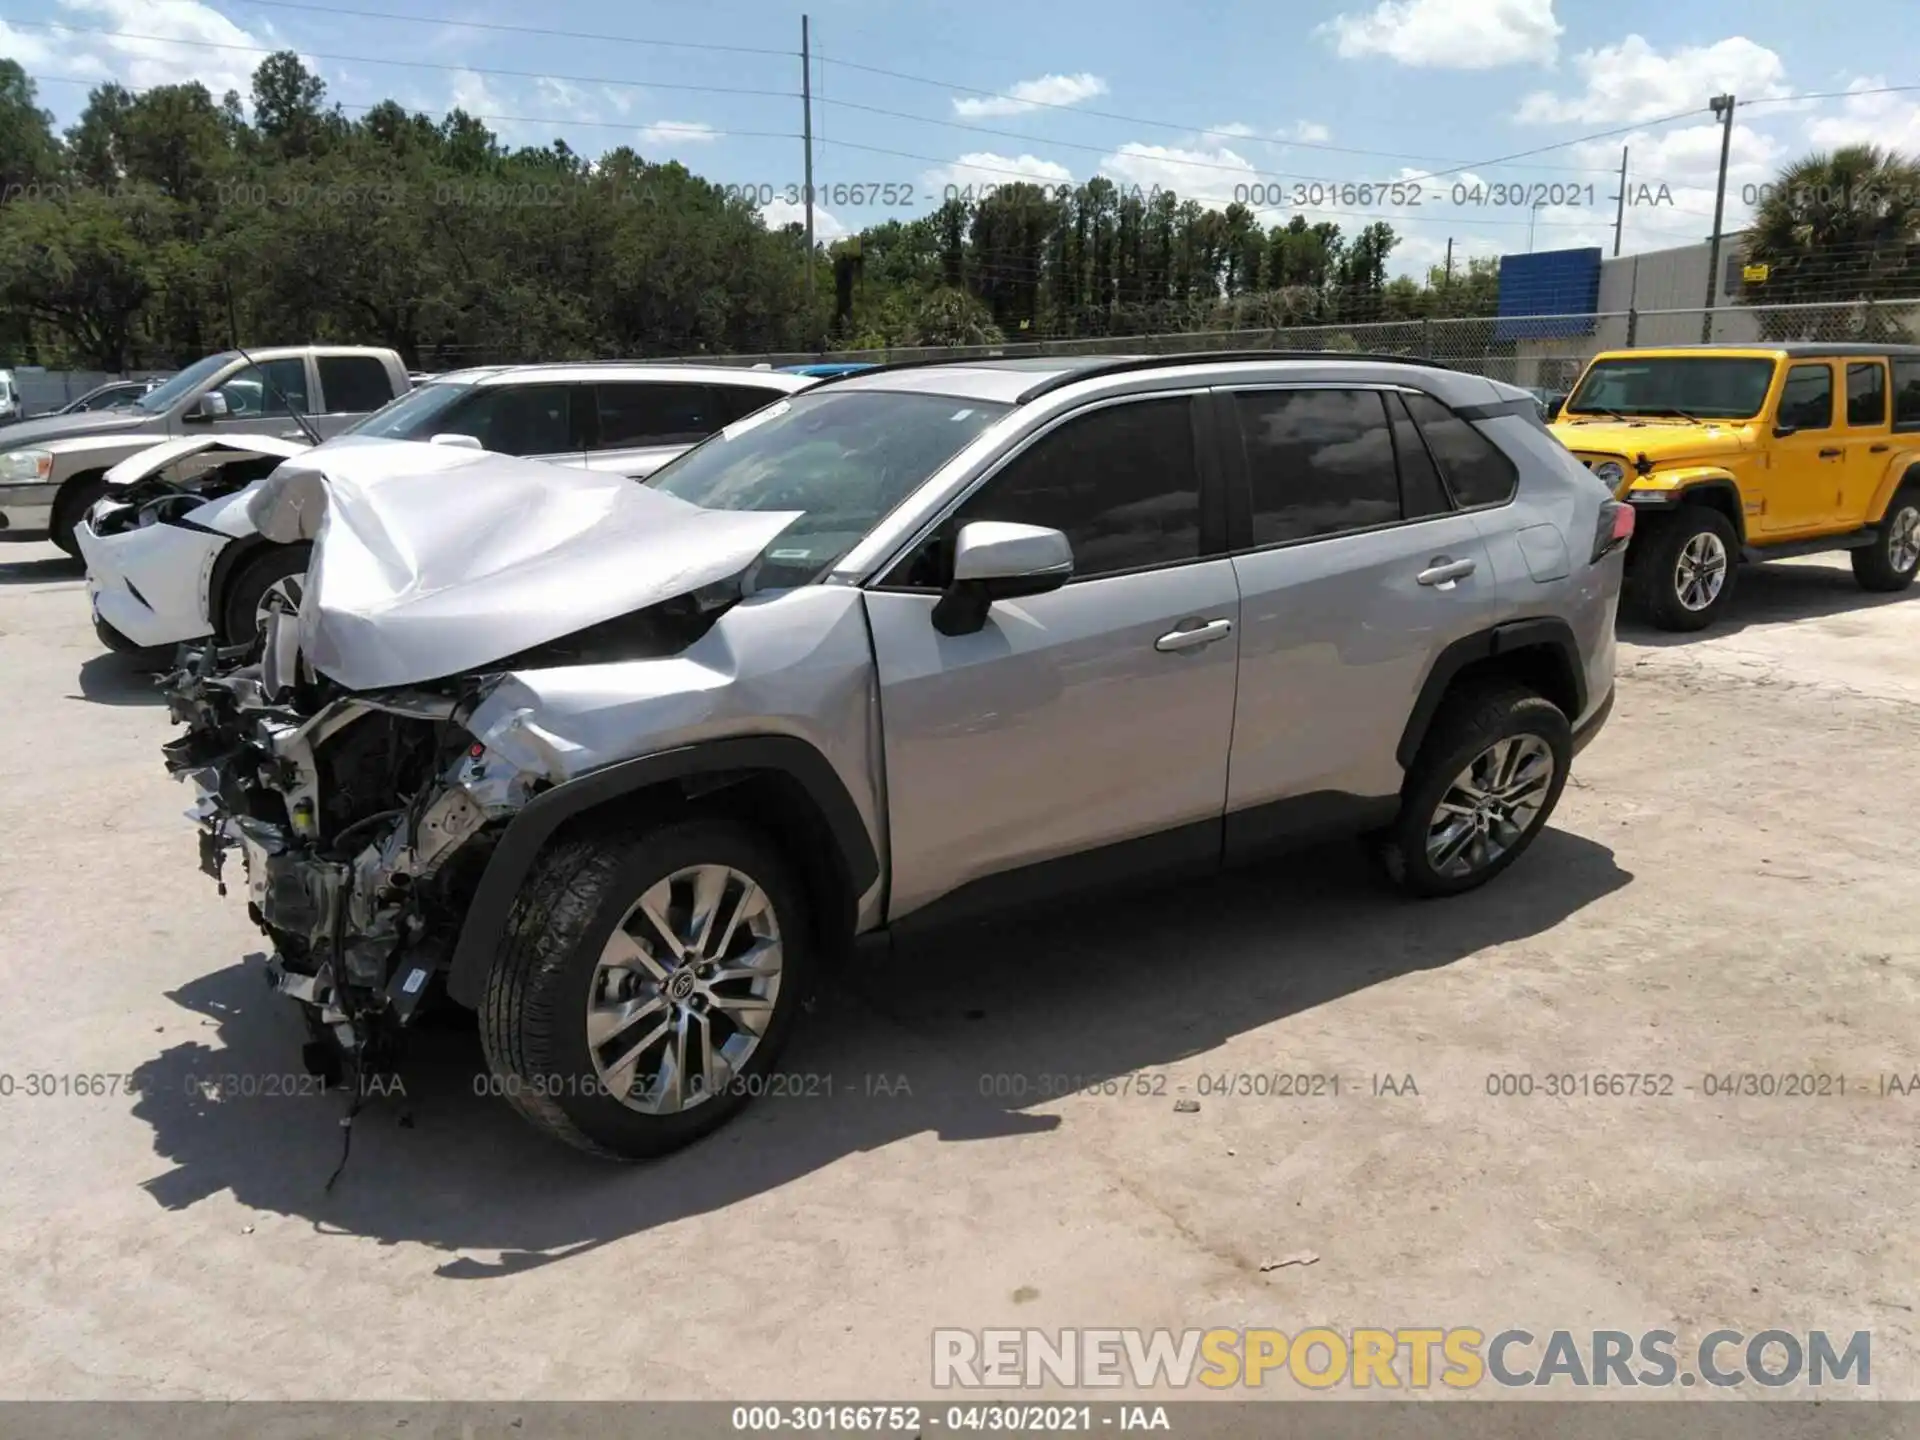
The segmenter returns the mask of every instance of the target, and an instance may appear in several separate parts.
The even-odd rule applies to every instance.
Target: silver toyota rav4
[[[498,1091],[542,1129],[603,1156],[653,1156],[718,1126],[764,1084],[822,959],[850,943],[1099,882],[1215,868],[1333,831],[1366,836],[1396,883],[1420,897],[1464,892],[1512,865],[1549,819],[1575,756],[1613,703],[1614,617],[1632,516],[1542,427],[1531,395],[1490,380],[1393,358],[1260,353],[1150,358],[1036,359],[885,367],[830,380],[738,421],[640,484],[486,454],[425,484],[319,450],[264,484],[252,511],[264,534],[315,545],[300,613],[273,617],[264,659],[190,650],[166,684],[186,733],[168,746],[168,767],[197,781],[205,868],[241,849],[252,916],[275,941],[269,981],[306,1008],[309,1066],[360,1086],[391,1068],[406,1026],[441,997],[476,1011]]]

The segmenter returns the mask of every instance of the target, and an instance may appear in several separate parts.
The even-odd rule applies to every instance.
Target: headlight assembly
[[[1611,489],[1616,487],[1625,479],[1625,469],[1621,463],[1613,461],[1603,461],[1593,467],[1592,473]]]
[[[0,453],[0,484],[31,484],[44,483],[51,478],[53,454],[46,450],[27,448]]]

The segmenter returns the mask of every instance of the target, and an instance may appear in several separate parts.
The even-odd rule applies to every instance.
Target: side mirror
[[[470,449],[478,451],[484,448],[477,437],[465,434],[445,432],[435,434],[430,437],[429,444]]]
[[[975,521],[964,525],[956,538],[952,580],[933,611],[933,626],[944,635],[974,634],[984,626],[988,610],[994,602],[1046,593],[1064,585],[1074,572],[1071,545],[1059,530],[1007,522]]]
[[[225,395],[216,390],[203,394],[188,409],[181,418],[186,422],[205,423],[227,417],[230,412]]]
[[[1564,407],[1566,397],[1557,397],[1547,401],[1546,412],[1546,417],[1549,423],[1556,421],[1559,417]]]
[[[1772,432],[1775,438],[1785,438],[1797,432],[1798,426],[1783,423],[1775,425]]]

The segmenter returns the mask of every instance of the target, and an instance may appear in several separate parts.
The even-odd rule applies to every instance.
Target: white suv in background
[[[485,451],[642,479],[689,446],[763,406],[817,382],[812,377],[718,366],[669,366],[630,362],[488,367],[437,375],[324,443],[328,450],[356,448],[355,466],[412,471],[456,491],[466,452]],[[86,564],[97,634],[111,649],[144,650],[211,635],[226,644],[250,643],[270,608],[298,608],[308,553],[306,545],[276,545],[258,534],[248,514],[246,489],[283,461],[299,462],[307,448],[280,436],[226,434],[171,442],[133,456],[106,475],[107,493],[74,532]]]

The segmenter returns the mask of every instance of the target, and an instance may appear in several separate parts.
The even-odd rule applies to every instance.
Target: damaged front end
[[[163,748],[169,772],[194,784],[199,798],[187,815],[199,824],[202,869],[220,881],[229,850],[241,851],[250,916],[274,942],[268,983],[303,1005],[311,1028],[308,1067],[332,1080],[390,1071],[399,1035],[436,990],[473,890],[504,824],[544,782],[491,750],[465,728],[488,683],[469,678],[367,693],[349,693],[304,665],[294,644],[295,616],[275,615],[269,622],[264,656],[247,664],[245,648],[183,647],[177,669],[161,682],[172,716],[188,728]]]

